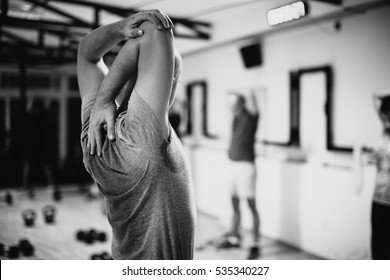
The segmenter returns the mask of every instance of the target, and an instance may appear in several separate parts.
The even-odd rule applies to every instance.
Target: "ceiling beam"
[[[37,62],[40,58],[44,61],[76,61],[75,54],[79,40],[93,29],[100,26],[100,12],[105,11],[122,17],[126,17],[138,12],[136,9],[97,3],[91,1],[69,0],[51,0],[47,1],[33,0],[22,0],[25,2],[34,5],[63,17],[63,20],[32,19],[13,16],[9,15],[9,0],[1,0],[0,31],[0,59],[2,62],[11,61],[19,57],[18,52],[23,51],[23,57],[32,61]],[[177,38],[197,39],[204,40],[210,39],[210,32],[211,24],[207,22],[198,21],[172,16],[171,18],[175,25],[174,33]],[[54,5],[56,3],[83,6],[91,9],[93,16],[93,22],[89,22],[70,13],[62,7]],[[4,29],[4,27],[9,27],[17,29],[30,30],[37,32],[36,42],[28,41],[21,37]],[[45,46],[45,36],[54,35],[58,37],[60,42],[58,46],[54,47]],[[65,60],[59,58],[65,53],[69,53]],[[13,46],[8,45],[10,40],[14,42]],[[13,54],[11,49],[16,47]]]
[[[46,2],[42,2],[35,0],[25,0],[23,1],[28,2],[36,6],[38,6],[47,10],[55,13],[71,20],[75,23],[76,23],[90,27],[92,27],[93,26],[89,23],[71,14],[53,6]]]
[[[27,19],[11,16],[7,16],[3,17],[0,17],[0,24],[4,27],[11,27],[23,29],[28,30],[38,30],[42,29],[54,31],[68,31],[72,28],[89,28],[85,24],[75,23],[71,23],[49,20],[35,20]]]
[[[123,15],[124,11],[131,14],[139,12],[135,9],[122,7],[98,3],[90,1],[70,0],[50,0],[50,2],[58,2],[68,4],[70,4],[92,8],[97,8],[103,10],[105,10],[109,12]]]
[[[175,26],[174,30],[174,34],[176,37],[192,39],[203,39],[207,40],[211,38],[209,33],[204,31],[205,27],[207,28],[211,26],[206,23],[201,23],[193,22],[189,20],[182,20],[179,22],[175,21],[175,19],[172,20]],[[178,25],[182,25],[189,33],[180,32],[178,31],[179,27]]]
[[[314,1],[323,2],[336,5],[342,5],[343,1],[341,0],[311,0]]]
[[[25,39],[18,35],[13,33],[13,32],[8,31],[3,29],[2,32],[2,36],[6,37],[10,39],[19,45],[23,46],[34,47],[37,45],[32,41]]]
[[[30,65],[45,64],[55,64],[74,63],[76,60],[77,50],[62,49],[49,47],[41,48],[24,48],[17,44],[6,42],[2,42],[1,47],[0,64],[8,64],[15,63],[19,62],[22,55],[26,63]]]
[[[95,17],[99,17],[97,15],[98,11],[104,10],[106,11],[122,17],[127,17],[141,11],[133,8],[128,8],[110,5],[92,2],[91,1],[69,0],[49,0],[53,3],[55,2],[76,5],[83,6],[95,9]],[[192,20],[185,18],[170,16],[171,20],[176,24],[181,24],[189,28],[193,29],[194,35],[183,34],[179,32],[177,32],[174,34],[178,37],[197,39],[205,40],[211,37],[209,30],[211,28],[211,24],[207,22]],[[208,32],[199,30],[200,25],[208,29]],[[95,26],[97,25],[95,22]]]
[[[100,18],[99,14],[101,10],[104,10],[122,17],[125,17],[138,11],[134,9],[96,3],[87,1],[71,0],[51,0],[50,3],[54,3],[55,2],[88,7],[93,9],[94,15],[94,23],[89,23],[59,8],[49,4],[48,2],[41,2],[37,0],[22,0],[24,1],[48,10],[71,20],[71,22],[63,21],[46,20],[42,19],[37,20],[33,19],[21,18],[7,15],[9,0],[2,0],[1,3],[2,11],[0,21],[0,27],[10,27],[31,30],[54,32],[60,32],[64,34],[78,33],[79,35],[84,36],[91,30],[100,26]],[[186,18],[171,17],[172,20],[177,27],[183,26],[183,27],[190,32],[182,32],[177,29],[181,28],[174,29],[175,36],[179,38],[186,38],[206,40],[210,38],[210,32],[211,24],[206,22],[190,20]]]

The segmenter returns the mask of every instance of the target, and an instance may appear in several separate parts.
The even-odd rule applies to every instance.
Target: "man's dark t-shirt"
[[[245,108],[242,112],[234,116],[233,122],[232,135],[228,155],[231,160],[236,161],[243,161],[254,162],[255,156],[254,148],[255,136],[257,128],[259,116],[258,114],[250,114]]]

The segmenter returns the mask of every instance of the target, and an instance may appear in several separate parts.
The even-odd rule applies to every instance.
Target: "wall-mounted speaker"
[[[260,66],[262,64],[262,60],[261,45],[258,43],[250,45],[241,48],[240,50],[243,61],[246,68],[251,68],[256,66]]]

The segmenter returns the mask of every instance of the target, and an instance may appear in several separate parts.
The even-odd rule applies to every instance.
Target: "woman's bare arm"
[[[131,38],[136,38],[143,35],[143,31],[138,26],[145,21],[151,22],[157,29],[164,30],[163,26],[169,30],[173,25],[168,16],[159,10],[152,10],[138,13],[118,22],[101,27],[88,34],[80,43],[78,51],[77,72],[81,99],[88,95],[92,95],[96,96],[95,103],[91,113],[88,145],[90,149],[91,154],[95,153],[96,147],[100,148],[104,136],[100,133],[95,135],[92,131],[100,130],[101,131],[103,124],[107,124],[109,138],[113,140],[114,134],[114,130],[113,126],[115,110],[115,97],[119,94],[120,90],[116,91],[99,91],[105,95],[97,94],[101,84],[108,72],[108,70],[102,59],[104,55],[119,42]],[[104,103],[108,100],[112,100],[112,104]],[[101,150],[98,149],[98,155]]]

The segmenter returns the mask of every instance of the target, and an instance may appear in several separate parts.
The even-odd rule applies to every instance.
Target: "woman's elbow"
[[[143,31],[144,34],[140,37],[143,40],[147,41],[151,41],[155,43],[158,41],[161,43],[166,42],[172,42],[173,38],[173,34],[172,29],[169,29],[163,28],[159,30],[151,23],[146,21],[141,24],[139,28]]]
[[[79,43],[78,47],[77,56],[77,60],[79,61],[83,60],[82,61],[93,63],[98,63],[100,60],[100,58],[91,56],[91,52],[89,51],[88,44],[88,38],[84,37]]]

